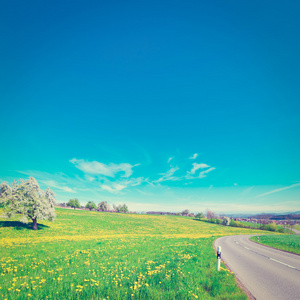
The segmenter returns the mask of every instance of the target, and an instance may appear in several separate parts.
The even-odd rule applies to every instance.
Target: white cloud
[[[161,173],[158,175],[164,175],[162,176],[168,177],[172,176],[178,169],[179,171],[179,167],[173,167],[165,173]]]
[[[209,168],[210,166],[206,164],[202,163],[198,164],[197,163],[193,163],[193,167],[190,172],[187,173],[190,174],[195,174],[195,173],[198,169],[202,169]]]
[[[102,190],[104,190],[108,191],[112,193],[117,193],[129,187],[141,185],[142,183],[146,181],[146,179],[142,177],[137,177],[139,178],[133,178],[126,180],[122,180],[114,182],[107,180],[100,186]]]
[[[105,184],[101,185],[101,188],[104,190],[108,191],[112,193],[117,193],[126,188],[126,187],[127,186],[116,183],[114,183],[110,186]]]
[[[118,182],[118,183],[127,187],[130,186],[136,186],[140,185],[147,180],[143,177],[139,177],[137,178],[133,178],[126,180],[122,180]]]
[[[73,193],[77,193],[76,191],[71,188],[70,187],[58,184],[56,181],[52,180],[41,180],[41,182],[47,186],[51,187],[49,188],[54,188],[62,190],[66,192]]]
[[[250,186],[252,187],[247,188],[242,191],[240,195],[243,196],[244,196],[251,192],[251,191],[254,187],[255,186]]]
[[[157,183],[170,180],[174,181],[179,180],[181,179],[178,177],[174,177],[173,174],[178,170],[180,169],[177,167],[173,167],[165,173],[162,173],[158,174],[163,176],[161,177],[157,180],[156,180],[152,182]]]
[[[204,178],[208,172],[212,171],[216,168],[211,167],[208,165],[204,163],[196,164],[198,163],[193,163],[193,169],[192,167],[191,171],[188,171],[186,176],[184,177],[187,179]],[[207,169],[205,168],[210,168],[199,173],[199,176],[191,176],[195,174],[198,169]]]
[[[216,169],[217,168],[212,167],[207,170],[200,172],[199,177],[199,178],[203,178],[206,177],[206,174]]]
[[[298,184],[293,184],[289,186],[273,190],[270,191],[256,196],[257,197],[261,197],[271,194],[279,192],[285,190],[300,186],[300,183],[296,183]]]
[[[96,180],[96,178],[92,176],[88,175],[83,176],[86,177],[84,178],[91,182],[95,180]]]
[[[168,163],[170,163],[170,161],[175,157],[171,157],[168,159]]]
[[[188,159],[196,159],[198,157],[198,153],[196,153],[191,157]]]
[[[121,177],[129,178],[133,173],[132,168],[139,165],[140,164],[133,165],[126,163],[116,164],[112,163],[107,165],[100,162],[94,161],[90,162],[82,159],[77,159],[75,158],[69,161],[74,164],[76,168],[80,169],[82,171],[85,173],[96,175],[103,175],[109,177],[114,177],[118,173],[124,173]]]

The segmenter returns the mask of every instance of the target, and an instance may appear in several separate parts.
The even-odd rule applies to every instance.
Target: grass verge
[[[262,235],[264,236],[259,236],[259,243],[265,245],[278,249],[298,254],[300,254],[300,235]],[[256,242],[257,242],[257,236],[256,236],[249,238],[252,240]]]

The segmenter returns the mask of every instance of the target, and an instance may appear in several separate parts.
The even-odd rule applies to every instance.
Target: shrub
[[[277,226],[275,222],[273,222],[268,225],[270,226],[268,226],[270,231],[276,231]]]
[[[284,228],[280,226],[279,227],[278,225],[277,230],[279,233],[284,233]]]
[[[230,223],[230,226],[235,227],[237,227],[237,221],[235,221],[232,219]]]

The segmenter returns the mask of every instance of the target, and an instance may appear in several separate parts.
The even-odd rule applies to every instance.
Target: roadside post
[[[220,267],[221,257],[221,246],[218,246],[217,249],[217,271],[220,271]]]
[[[259,242],[259,237],[257,237],[257,242]]]

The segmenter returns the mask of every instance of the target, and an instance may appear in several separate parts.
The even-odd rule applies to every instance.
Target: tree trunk
[[[33,230],[38,230],[37,223],[37,218],[34,218],[32,219],[33,223]]]

